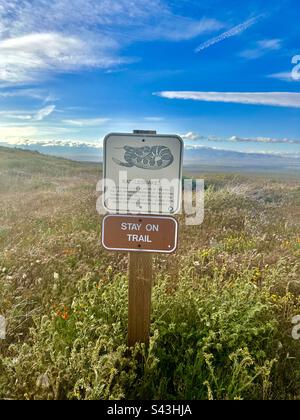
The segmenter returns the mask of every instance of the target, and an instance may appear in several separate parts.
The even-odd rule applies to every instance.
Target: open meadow
[[[223,399],[300,399],[300,342],[292,338],[292,318],[300,313],[300,178],[293,175],[215,173],[211,172],[196,174],[205,180],[205,218],[202,226],[186,226],[181,216],[179,248],[175,255],[154,257],[155,269],[150,347],[127,348],[127,277],[128,255],[124,253],[109,253],[100,244],[101,218],[96,211],[96,185],[101,176],[100,165],[73,162],[34,153],[0,147],[0,312],[7,320],[6,340],[0,340],[0,399]]]

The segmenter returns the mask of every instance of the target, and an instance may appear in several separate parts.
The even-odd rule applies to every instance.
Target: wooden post
[[[131,252],[129,255],[129,297],[128,320],[128,343],[129,347],[133,347],[137,343],[142,343],[149,344],[151,308],[151,296],[153,279],[152,254],[145,252]]]

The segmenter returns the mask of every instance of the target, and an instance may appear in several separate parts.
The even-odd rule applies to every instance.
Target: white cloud
[[[155,25],[144,26],[142,29],[142,35],[145,40],[165,39],[171,41],[179,41],[192,39],[202,34],[209,33],[219,30],[225,26],[222,23],[215,19],[207,18],[205,17],[199,20],[198,20],[167,14],[165,17],[163,16],[159,18],[160,22]]]
[[[264,143],[283,144],[300,144],[300,140],[289,139],[287,138],[279,139],[268,137],[267,137],[245,138],[237,136],[233,136],[227,140],[234,142],[242,142],[250,143],[248,142],[260,143]]]
[[[32,119],[32,116],[31,115],[27,115],[21,114],[20,115],[16,114],[6,114],[5,117],[11,119],[15,119],[20,120],[27,121]]]
[[[23,112],[25,111],[16,110],[12,110],[8,111],[0,111],[0,117],[4,118],[5,119],[25,120],[31,120],[33,116],[28,113]]]
[[[41,109],[34,115],[33,119],[37,121],[41,121],[45,119],[45,118],[53,113],[56,107],[54,106],[56,105],[50,105]]]
[[[92,119],[69,119],[63,120],[63,123],[69,125],[80,127],[89,127],[102,125],[109,121],[109,119],[107,118],[94,118]]]
[[[63,72],[79,71],[83,69],[98,68],[107,70],[115,67],[123,63],[129,63],[137,59],[123,57],[120,50],[133,42],[162,39],[172,41],[185,40],[220,29],[223,25],[216,20],[206,17],[195,19],[177,15],[173,13],[167,2],[160,0],[130,0],[73,0],[71,6],[69,0],[9,0],[0,0],[0,83],[8,85],[33,83],[51,75]]]
[[[99,149],[103,148],[102,142],[83,142],[79,141],[49,140],[40,140],[38,141],[24,138],[24,139],[13,138],[9,138],[6,142],[10,144],[21,146],[30,146],[53,147],[59,147],[82,148],[95,148]],[[1,138],[0,141],[1,144]]]
[[[0,41],[0,81],[10,84],[30,83],[40,79],[49,73],[68,72],[84,68],[97,67],[106,68],[117,63],[121,63],[121,60],[113,57],[109,50],[112,51],[118,46],[110,40],[102,39],[102,43],[95,49],[84,41],[76,37],[70,37],[57,33],[35,33],[15,38],[11,38]]]
[[[205,138],[197,133],[192,132],[188,132],[188,133],[182,135],[183,140],[192,141],[197,141],[202,139]]]
[[[257,46],[262,49],[267,50],[276,50],[281,49],[282,45],[282,40],[277,38],[275,39],[267,39],[261,40],[257,42]]]
[[[246,143],[262,143],[285,144],[300,144],[300,140],[291,139],[287,138],[283,138],[279,139],[280,138],[264,137],[258,137],[252,138],[248,137],[232,136],[228,138],[215,136],[208,136],[206,137],[194,132],[190,132],[182,136],[183,139],[195,141],[200,140],[206,140],[212,142],[220,142],[225,143],[223,142]]]
[[[164,118],[162,117],[158,117],[152,116],[154,117],[147,117],[143,118],[147,121],[152,122],[160,122],[164,120]]]
[[[5,119],[26,120],[42,121],[47,117],[53,113],[55,109],[55,105],[49,105],[37,111],[30,113],[18,110],[4,111],[0,111],[0,116]]]
[[[282,40],[280,39],[264,39],[266,40],[261,40],[257,42],[254,48],[247,49],[241,52],[240,55],[241,56],[248,59],[254,59],[259,58],[268,53],[273,51],[277,51],[281,49],[282,47]]]
[[[90,28],[94,30],[103,26],[126,26],[131,23],[142,22],[150,16],[154,16],[159,13],[166,13],[167,9],[160,0],[133,0],[129,1],[125,0],[72,0],[71,4],[66,0],[33,0],[0,0],[0,14],[2,26],[0,26],[0,33],[6,34],[7,31],[14,36],[18,36],[25,32],[33,32],[42,27],[47,31],[58,30],[59,32],[64,31],[71,33],[82,32]]]
[[[224,26],[214,19],[204,17],[200,19],[194,19],[174,14],[167,1],[159,0],[112,0],[72,0],[72,8],[68,0],[30,0],[9,0],[0,0],[0,21],[2,25],[2,31],[0,25],[0,39],[1,33],[5,37],[16,37],[30,33],[45,31],[72,34],[78,34],[99,39],[105,34],[109,33],[111,38],[119,41],[147,39],[160,39],[179,40],[190,39],[203,33],[219,29]]]
[[[288,72],[282,72],[271,74],[266,77],[270,78],[275,79],[288,82],[299,82],[300,80],[295,79],[292,75],[292,72],[290,71],[286,71]]]
[[[37,144],[46,147],[52,147],[56,146],[60,147],[81,148],[92,148],[101,149],[103,148],[103,144],[98,142],[98,143],[87,142],[75,141],[65,141],[55,140],[52,140],[48,141],[42,141],[34,144]]]
[[[26,126],[21,126],[23,127],[17,126],[0,126],[0,140],[5,140],[9,142],[17,139],[29,137],[37,135],[38,131],[36,127]]]
[[[2,89],[1,91],[0,89],[0,97],[5,98],[13,98],[20,97],[29,98],[46,101],[50,100],[53,101],[56,99],[54,96],[41,89],[9,89],[11,90],[6,89]]]
[[[261,19],[265,16],[264,15],[261,15],[254,17],[230,29],[230,30],[223,33],[203,43],[196,48],[195,52],[199,53],[200,52],[231,37],[236,36],[242,33],[249,28],[254,25]]]
[[[286,107],[300,108],[300,93],[288,92],[215,92],[182,91],[181,91],[166,91],[155,94],[161,97],[171,99],[180,99],[213,102],[233,103],[253,105],[260,105]]]

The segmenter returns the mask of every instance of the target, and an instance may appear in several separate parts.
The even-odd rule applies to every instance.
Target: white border
[[[180,144],[180,157],[179,180],[179,190],[177,206],[171,214],[170,212],[152,213],[150,212],[146,214],[153,215],[175,215],[181,212],[182,204],[182,187],[183,165],[184,143],[182,138],[178,135],[154,134],[147,134],[121,133],[117,133],[113,132],[105,136],[103,143],[103,174],[104,186],[105,188],[106,170],[107,163],[106,160],[107,156],[106,149],[106,144],[110,136],[143,137],[155,137],[170,138],[179,140]],[[121,213],[116,212],[115,209],[111,209],[106,206],[105,199],[105,195],[103,192],[102,197],[102,204],[105,210],[114,214],[118,214],[123,215],[127,214],[130,215],[130,213],[125,213],[122,210]],[[136,215],[143,214],[137,212]]]
[[[161,253],[170,254],[176,251],[178,247],[178,229],[179,225],[178,220],[171,216],[160,216],[154,215],[156,216],[148,215],[137,215],[115,214],[108,214],[103,218],[102,225],[102,245],[106,250],[111,251],[121,251],[136,252],[140,252]],[[150,219],[148,218],[155,219],[167,219],[172,220],[175,224],[175,247],[171,250],[166,251],[164,250],[154,250],[156,249],[151,250],[126,248],[111,248],[106,246],[104,242],[104,236],[105,228],[104,230],[105,220],[110,217],[114,217],[135,218],[141,218],[146,219],[144,218]]]

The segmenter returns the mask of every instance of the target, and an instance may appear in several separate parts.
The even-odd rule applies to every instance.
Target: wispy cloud
[[[5,118],[18,120],[27,121],[32,120],[32,116],[30,115],[18,114],[20,115],[16,114],[4,114]]]
[[[50,2],[46,0],[9,0],[0,0],[0,23],[1,21],[0,32],[4,35],[9,31],[9,36],[19,36],[25,32],[31,33],[43,27],[45,31],[56,31],[70,33],[89,31],[89,29],[96,30],[103,27],[120,27],[139,22],[143,22],[151,16],[155,16],[160,13],[165,16],[169,9],[159,0],[132,0],[129,2],[126,0],[107,0],[103,1],[95,0],[72,0],[72,7],[70,7],[70,2],[66,0],[53,0]]]
[[[28,113],[23,112],[25,111],[15,110],[11,110],[9,111],[0,111],[0,117],[5,119],[22,120],[26,121],[27,120],[31,120],[33,116]]]
[[[290,139],[286,138],[280,139],[268,137],[245,138],[244,137],[234,136],[233,136],[228,139],[228,140],[232,142],[251,143],[263,143],[282,144],[300,144],[300,140]]]
[[[115,68],[121,64],[134,62],[137,58],[123,57],[122,48],[136,41],[145,41],[160,40],[177,41],[191,39],[201,34],[213,32],[222,28],[223,24],[215,19],[203,16],[200,20],[174,14],[168,2],[161,0],[133,0],[129,2],[125,0],[73,0],[71,8],[69,0],[53,0],[49,3],[45,0],[0,0],[0,83],[9,85],[34,83],[54,74],[97,68],[106,70]]]
[[[52,73],[66,72],[84,68],[97,67],[101,67],[106,68],[114,64],[122,62],[119,58],[114,58],[112,54],[107,51],[112,51],[118,46],[110,40],[102,39],[102,50],[100,43],[94,51],[93,46],[76,37],[70,37],[57,33],[36,33],[15,38],[11,38],[0,41],[0,81],[10,84],[14,84],[31,83],[42,78],[47,74]]]
[[[147,25],[142,28],[142,35],[145,40],[165,39],[171,41],[183,41],[192,39],[200,35],[215,32],[225,27],[223,23],[215,19],[204,17],[199,20],[173,15],[169,13],[166,16],[160,17],[160,24],[152,25]]]
[[[70,34],[101,40],[102,36],[109,33],[109,38],[120,41],[145,40],[154,39],[181,40],[190,39],[202,33],[207,33],[225,26],[215,19],[203,16],[200,20],[173,13],[170,2],[162,0],[130,0],[101,0],[72,0],[72,8],[67,0],[52,0],[51,4],[45,0],[9,0],[0,0],[0,39],[1,34],[6,37],[18,37],[25,34],[43,31]]]
[[[50,105],[37,110],[39,111],[27,112],[21,111],[19,110],[1,111],[0,114],[1,117],[7,119],[24,120],[24,121],[28,120],[37,121],[37,122],[42,121],[53,113],[55,109],[55,105]]]
[[[48,106],[43,108],[38,111],[33,117],[33,119],[37,121],[41,121],[43,120],[54,112],[55,108],[56,108],[55,105],[50,105]]]
[[[283,107],[300,108],[300,93],[288,92],[209,92],[187,91],[164,91],[155,94],[161,97],[171,99],[179,99],[212,102],[235,103],[242,104],[255,105],[274,106]]]
[[[53,140],[41,140],[37,141],[24,138],[22,139],[14,138],[10,137],[6,142],[9,144],[20,146],[29,146],[50,147],[54,147],[85,148],[94,148],[99,149],[103,147],[102,141],[100,142],[89,142],[75,141]],[[1,136],[1,131],[0,132],[0,138]],[[1,137],[0,142],[1,144]],[[22,136],[25,137],[27,136]],[[1,126],[0,129],[1,130]]]
[[[251,143],[286,144],[300,144],[300,140],[296,139],[283,138],[263,137],[256,137],[252,138],[250,137],[232,136],[228,138],[227,137],[209,136],[203,136],[195,132],[188,132],[187,134],[180,136],[185,140],[194,141],[196,142],[205,140],[211,142],[218,142],[225,143],[223,142],[240,143]]]
[[[246,49],[240,53],[240,56],[244,58],[251,59],[256,59],[261,57],[270,52],[280,50],[282,47],[282,40],[280,39],[266,39],[258,41],[257,41],[254,47],[252,48]]]
[[[10,142],[11,144],[15,144],[21,146],[31,146],[35,145],[43,147],[63,147],[86,148],[90,148],[101,149],[103,146],[102,142],[93,143],[91,142],[74,141],[62,140],[39,140],[38,142],[34,140],[23,139],[14,141],[13,138]]]
[[[227,39],[238,35],[242,33],[260,21],[265,15],[259,15],[248,20],[213,38],[212,38],[198,46],[195,51],[196,52],[198,53],[206,49]]]
[[[19,97],[36,99],[37,100],[47,102],[56,100],[56,98],[48,92],[44,90],[40,89],[27,89],[22,88],[20,89],[4,89],[0,90],[0,97],[5,98],[17,98]]]
[[[107,118],[92,118],[90,119],[69,119],[63,120],[63,123],[69,125],[79,127],[90,127],[102,125],[108,122],[110,120]]]
[[[300,79],[297,79],[292,76],[292,72],[291,71],[288,71],[284,72],[274,73],[267,76],[269,78],[275,79],[288,82],[300,82]]]
[[[154,116],[151,116],[143,118],[146,120],[144,121],[155,122],[160,122],[164,120],[164,118],[162,117]]]

